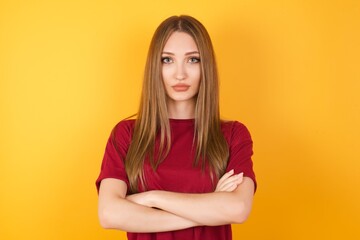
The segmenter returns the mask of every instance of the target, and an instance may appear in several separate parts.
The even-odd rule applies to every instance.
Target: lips
[[[182,92],[187,91],[190,87],[190,85],[184,84],[177,84],[171,87],[173,88],[173,89],[178,92]]]

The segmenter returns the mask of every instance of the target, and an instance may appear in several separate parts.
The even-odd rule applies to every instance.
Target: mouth
[[[171,87],[177,92],[182,92],[187,91],[190,87],[190,85],[184,84],[177,84]]]

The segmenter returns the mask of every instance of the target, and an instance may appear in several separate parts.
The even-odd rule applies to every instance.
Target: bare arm
[[[253,200],[254,188],[254,183],[251,178],[244,177],[239,185],[237,183],[234,191],[206,193],[202,194],[191,194],[162,191],[152,191],[133,195],[128,197],[131,200],[147,206],[159,208],[166,211],[201,224],[210,226],[244,222],[247,218],[251,210]]]
[[[179,230],[199,225],[198,223],[165,211],[137,204],[125,199],[127,189],[127,185],[121,180],[109,178],[102,180],[99,192],[99,198],[98,211],[100,223],[103,228],[118,229],[130,232],[157,232]]]

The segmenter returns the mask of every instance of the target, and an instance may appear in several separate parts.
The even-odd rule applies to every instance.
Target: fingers
[[[218,192],[221,191],[231,191],[235,190],[238,185],[242,182],[243,178],[243,173],[233,175],[234,171],[232,170],[223,175],[220,179],[216,187],[216,190],[214,190]]]
[[[233,169],[223,175],[219,180],[218,183],[218,185],[220,185],[228,178],[234,174],[234,170]]]
[[[220,190],[222,192],[230,192],[234,191],[237,187],[237,184],[233,183],[229,184],[225,187]]]
[[[231,191],[235,190],[238,185],[243,181],[243,173],[239,173],[241,174],[234,175],[224,181],[220,187],[220,191]]]

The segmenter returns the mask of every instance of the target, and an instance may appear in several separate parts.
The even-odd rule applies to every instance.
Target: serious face
[[[201,73],[200,62],[200,55],[196,44],[193,38],[189,34],[182,32],[174,32],[167,41],[162,52],[162,75],[167,96],[167,101],[180,102],[178,101],[189,102],[195,101],[199,89]]]

